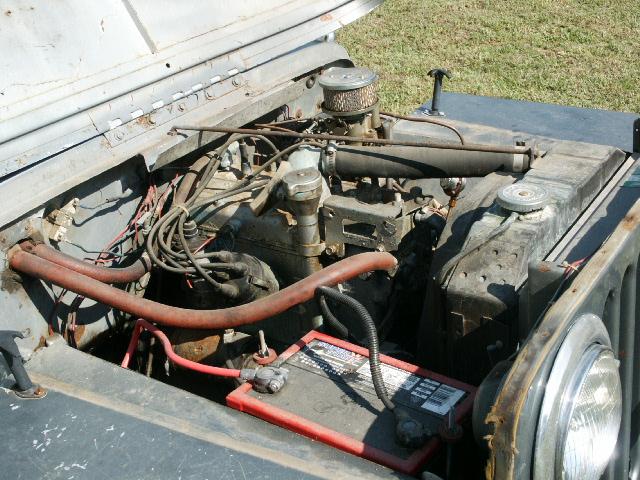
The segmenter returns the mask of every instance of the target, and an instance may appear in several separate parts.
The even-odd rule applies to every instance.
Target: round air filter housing
[[[374,108],[378,104],[377,87],[378,75],[369,69],[363,68],[354,68],[332,67],[323,72],[319,79],[319,83],[323,90],[324,97],[323,110],[330,114],[340,116],[353,116],[366,113]]]

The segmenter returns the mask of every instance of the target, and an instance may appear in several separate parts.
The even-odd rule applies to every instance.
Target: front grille
[[[640,290],[640,200],[638,200],[608,239],[584,266],[565,292],[555,301],[538,326],[534,334],[516,360],[488,418],[494,426],[490,462],[494,478],[515,478],[514,471],[524,465],[531,465],[527,460],[532,452],[537,415],[550,369],[563,337],[552,334],[567,328],[574,319],[585,314],[594,314],[600,317],[608,330],[614,352],[620,363],[620,374],[622,386],[622,419],[616,450],[602,478],[613,480],[626,480],[639,477],[640,471],[640,306],[637,301]],[[509,455],[504,454],[507,445],[514,446]]]

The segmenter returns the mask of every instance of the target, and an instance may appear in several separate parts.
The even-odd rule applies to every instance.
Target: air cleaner
[[[372,110],[378,104],[377,85],[378,75],[369,69],[363,68],[354,68],[332,67],[323,72],[319,79],[319,83],[323,90],[324,98],[323,109],[328,113],[335,116],[353,116],[365,113]]]

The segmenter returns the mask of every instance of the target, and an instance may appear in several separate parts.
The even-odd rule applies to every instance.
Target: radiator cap
[[[497,195],[497,203],[504,209],[519,213],[527,213],[544,208],[549,202],[549,195],[546,189],[541,186],[524,182],[518,182],[504,187],[500,189]]]

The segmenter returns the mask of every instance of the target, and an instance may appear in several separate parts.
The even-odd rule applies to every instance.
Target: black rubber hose
[[[335,166],[329,166],[338,176],[347,178],[364,177],[399,178],[417,179],[422,178],[475,177],[483,177],[495,171],[516,172],[523,172],[529,169],[529,157],[524,154],[484,152],[476,151],[461,151],[424,147],[392,146],[361,146],[339,145],[335,155]]]
[[[337,332],[338,336],[342,339],[347,339],[349,336],[349,331],[346,326],[336,318],[331,311],[327,303],[324,295],[319,292],[316,294],[321,311],[322,315],[325,321]]]
[[[396,408],[389,396],[382,375],[379,354],[379,345],[376,327],[372,317],[363,305],[354,299],[330,287],[321,286],[316,289],[320,294],[329,298],[349,308],[356,313],[358,317],[361,321],[365,330],[368,342],[370,368],[373,385],[377,396],[382,402],[386,408],[392,411]]]

